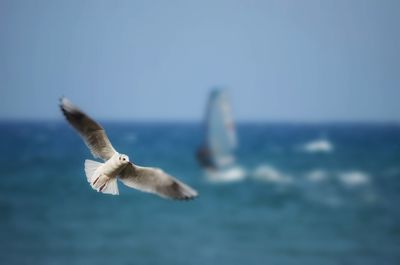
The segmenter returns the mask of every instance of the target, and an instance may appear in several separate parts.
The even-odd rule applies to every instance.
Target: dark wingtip
[[[68,118],[67,114],[68,116],[68,114],[64,104],[65,97],[60,97],[59,100],[59,107],[61,111],[65,118]]]
[[[63,96],[59,98],[59,104],[60,108],[65,115],[68,114],[74,114],[79,113],[81,112],[79,108],[77,107],[67,98]]]
[[[62,112],[65,114],[66,111],[65,106],[65,102],[66,98],[65,96],[61,96],[59,99],[59,106]]]
[[[197,194],[192,195],[179,197],[173,198],[174,200],[183,201],[191,201],[198,197],[199,196],[197,192],[195,193]]]
[[[60,98],[59,96],[59,105],[61,108],[64,104],[64,100],[65,102],[66,98],[63,94]]]

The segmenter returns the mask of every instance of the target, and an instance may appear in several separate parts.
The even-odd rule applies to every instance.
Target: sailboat
[[[203,143],[197,152],[197,158],[201,166],[205,170],[207,178],[211,181],[218,182],[233,181],[243,179],[245,174],[242,168],[236,164],[234,152],[237,146],[237,138],[230,107],[226,91],[221,89],[216,89],[211,92],[207,107],[205,121],[205,135]]]

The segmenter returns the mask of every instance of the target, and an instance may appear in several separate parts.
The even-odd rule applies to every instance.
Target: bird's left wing
[[[160,169],[156,168],[146,167],[140,167],[133,164],[130,162],[120,174],[119,178],[126,186],[137,189],[142,191],[151,193],[156,194],[164,198],[183,200],[192,199],[198,195],[197,191],[196,191],[187,185],[174,178],[170,176]]]
[[[61,98],[60,102],[60,106],[61,110],[66,118],[69,122],[79,133],[90,150],[94,157],[104,159],[102,160],[107,160],[113,156],[116,152],[109,140],[103,128],[95,121],[75,106],[68,100],[65,98]]]

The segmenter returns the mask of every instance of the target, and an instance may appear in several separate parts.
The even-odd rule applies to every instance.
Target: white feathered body
[[[111,178],[114,178],[118,176],[118,175],[124,168],[127,164],[127,162],[121,160],[121,155],[118,153],[116,153],[108,160],[103,164],[99,170],[99,173],[101,173]]]
[[[92,160],[85,160],[85,171],[88,181],[91,185],[93,189],[106,193],[117,195],[118,194],[117,177],[126,166],[129,161],[121,159],[121,155],[119,153],[115,153],[111,158],[104,163],[97,162]]]

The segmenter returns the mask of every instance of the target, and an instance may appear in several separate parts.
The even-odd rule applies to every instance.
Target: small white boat
[[[235,163],[234,151],[237,146],[237,141],[235,128],[232,117],[229,103],[227,97],[226,92],[220,89],[212,91],[208,103],[206,115],[206,125],[204,142],[197,152],[197,157],[200,164],[204,169],[208,180],[214,182],[224,182],[237,181],[243,179],[245,175],[244,170]]]

